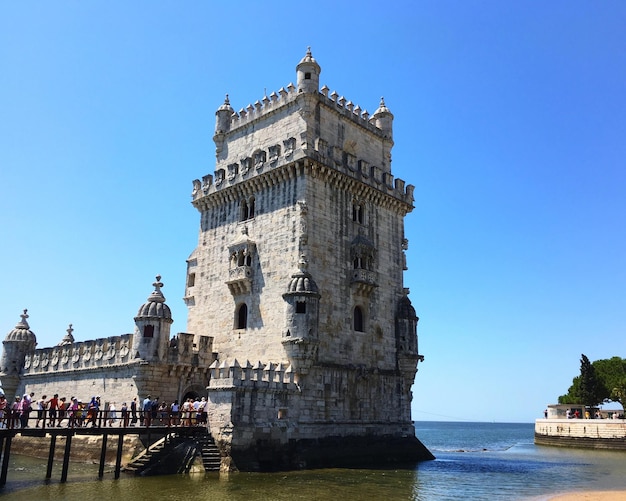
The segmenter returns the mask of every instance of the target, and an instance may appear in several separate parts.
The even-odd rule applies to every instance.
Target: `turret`
[[[165,298],[160,290],[163,285],[160,281],[161,276],[157,276],[156,281],[153,285],[155,289],[148,298],[146,303],[141,306],[135,319],[135,329],[133,339],[133,344],[134,358],[144,361],[162,361],[166,360],[170,334],[170,327],[173,322],[170,309],[165,303]]]
[[[311,51],[309,47],[305,56],[296,67],[297,73],[297,85],[298,93],[319,93],[319,77],[321,72],[321,68],[317,62],[312,56]]]
[[[20,322],[16,324],[15,328],[8,333],[3,342],[3,352],[0,362],[0,376],[3,388],[7,397],[12,401],[12,397],[15,396],[19,383],[19,378],[22,373],[26,356],[34,351],[37,343],[35,334],[30,329],[27,319],[29,317],[26,309],[22,313]]]
[[[381,97],[380,105],[372,116],[372,120],[373,119],[376,126],[377,127],[382,130],[384,134],[387,138],[392,139],[393,135],[393,121],[394,117],[393,115],[386,106],[384,101],[384,97]]]
[[[215,135],[227,132],[230,130],[231,119],[234,112],[233,108],[230,105],[228,94],[225,97],[224,103],[220,106],[216,112],[216,116]]]
[[[299,260],[299,270],[293,274],[291,280],[283,297],[287,304],[286,317],[286,326],[283,336],[282,343],[295,370],[301,373],[306,373],[316,357],[319,343],[318,339],[319,319],[319,304],[320,294],[317,286],[311,275],[307,270],[308,263],[304,255]]]

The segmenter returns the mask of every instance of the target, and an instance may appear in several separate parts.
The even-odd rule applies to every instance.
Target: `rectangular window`
[[[306,302],[302,301],[297,301],[296,304],[296,313],[301,314],[307,313],[306,312]]]
[[[188,281],[187,286],[189,287],[193,287],[195,284],[195,273],[189,273],[188,277]]]

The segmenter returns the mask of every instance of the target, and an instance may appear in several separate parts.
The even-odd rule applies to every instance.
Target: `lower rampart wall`
[[[535,423],[535,444],[542,445],[581,448],[626,450],[626,419],[537,419]]]

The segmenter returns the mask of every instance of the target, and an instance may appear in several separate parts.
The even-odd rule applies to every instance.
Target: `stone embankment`
[[[536,444],[553,446],[600,449],[626,450],[626,420],[622,419],[536,419],[535,424],[535,431],[534,440]]]

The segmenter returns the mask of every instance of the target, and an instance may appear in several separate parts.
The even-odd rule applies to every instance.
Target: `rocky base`
[[[273,471],[322,468],[374,468],[414,466],[417,462],[436,459],[431,452],[415,437],[337,437],[295,440],[287,444],[274,443],[267,441],[260,442],[254,447],[239,451],[234,446],[231,452],[233,463],[230,468],[242,471]]]

